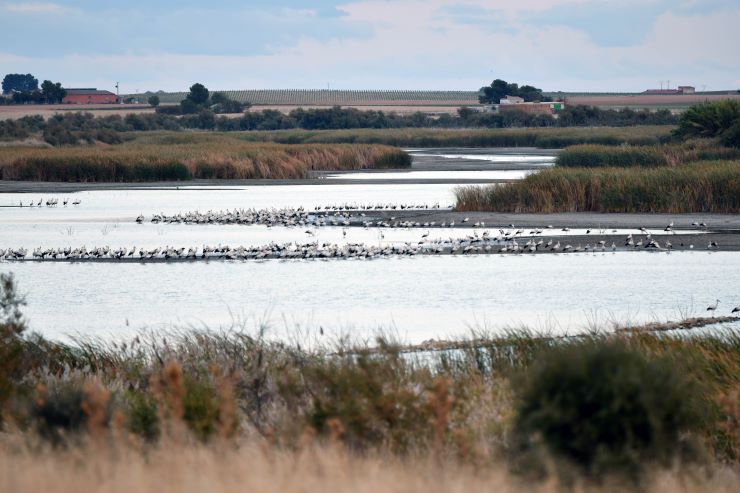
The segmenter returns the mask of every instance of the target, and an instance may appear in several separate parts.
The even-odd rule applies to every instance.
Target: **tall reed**
[[[112,146],[76,147],[46,149],[6,148],[0,154],[0,178],[4,180],[80,182],[135,182],[203,179],[243,179],[260,178],[275,179],[308,178],[311,171],[386,168],[405,168],[410,166],[410,157],[402,150],[388,146],[359,144],[353,145],[330,144],[285,145],[269,143],[252,143],[223,136],[208,136],[180,143],[174,136],[171,142],[135,142]]]
[[[529,212],[534,213],[575,212],[640,212],[683,213],[700,212],[733,213],[740,212],[740,161],[718,161],[703,163],[692,163],[675,167],[645,168],[571,168],[557,167],[533,174],[520,181],[499,185],[459,187],[455,190],[457,211]]]
[[[669,165],[674,166],[690,162],[725,159],[740,159],[740,149],[736,149],[712,146],[670,145],[634,146],[577,145],[566,148],[559,153],[556,162],[557,166],[572,167],[618,167],[641,166],[662,166]]]

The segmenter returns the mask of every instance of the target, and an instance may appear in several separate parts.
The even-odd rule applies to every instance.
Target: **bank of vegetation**
[[[523,147],[560,148],[581,144],[599,144],[613,146],[626,144],[631,145],[647,145],[656,144],[670,137],[671,126],[642,126],[640,127],[619,127],[569,128],[538,128],[480,129],[420,129],[416,128],[331,130],[322,131],[290,130],[275,132],[246,132],[238,135],[245,140],[287,143],[373,143],[407,147]]]
[[[582,167],[586,168],[601,167],[627,167],[638,166],[649,167],[672,166],[693,162],[715,160],[735,160],[740,159],[740,148],[733,148],[714,145],[701,142],[694,142],[690,144],[676,144],[629,146],[578,145],[569,147],[561,151],[557,157],[556,165],[564,167]]]
[[[552,486],[552,480],[591,485],[630,485],[641,492],[659,475],[689,469],[695,464],[725,471],[733,480],[737,478],[739,418],[736,402],[740,385],[740,339],[731,333],[701,337],[659,336],[640,331],[569,338],[538,337],[523,333],[496,338],[478,338],[451,351],[408,353],[390,339],[379,338],[374,345],[323,342],[320,336],[302,347],[271,342],[262,333],[187,331],[163,335],[143,334],[121,344],[82,339],[70,345],[27,333],[21,302],[11,276],[2,276],[0,335],[0,464],[42,456],[45,445],[70,451],[91,443],[97,447],[96,455],[121,464],[139,460],[140,453],[152,461],[199,444],[218,446],[225,454],[261,448],[268,459],[287,454],[314,454],[324,446],[342,453],[337,467],[347,467],[348,461],[379,458],[387,465],[429,463],[454,475],[462,467],[474,477],[506,469],[532,486]]]
[[[740,102],[724,101],[693,107],[681,116],[680,123],[666,142],[658,145],[625,145],[619,146],[579,145],[566,148],[558,155],[555,167],[529,176],[521,181],[498,186],[479,186],[461,187],[456,190],[457,210],[466,211],[535,212],[647,212],[680,213],[701,212],[740,213],[740,146],[736,136],[740,125]]]
[[[498,186],[469,186],[456,189],[456,210],[463,211],[532,212],[546,213],[565,212],[623,212],[686,213],[697,212],[720,213],[740,213],[740,161],[710,161],[698,163],[690,163],[674,167],[631,167],[571,168],[555,167],[528,176],[523,180]]]
[[[309,177],[313,170],[347,170],[410,167],[411,157],[401,149],[387,146],[358,144],[322,144],[288,145],[248,142],[225,135],[208,134],[194,140],[160,139],[140,142],[136,140],[113,146],[92,146],[53,148],[7,147],[0,151],[0,180],[71,182],[135,182],[203,179],[288,179]]]
[[[408,115],[338,108],[324,109],[298,109],[286,114],[273,110],[243,113],[239,116],[219,116],[210,108],[193,112],[187,104],[188,112],[179,116],[171,115],[165,109],[155,114],[136,114],[95,117],[89,113],[72,113],[55,115],[46,120],[39,116],[29,116],[14,120],[0,121],[0,141],[10,141],[34,138],[55,146],[89,144],[97,142],[119,143],[127,139],[131,132],[196,130],[203,131],[238,132],[295,131],[288,134],[301,134],[300,130],[315,131],[353,130],[360,133],[386,130],[389,135],[399,132],[403,134],[418,129],[441,131],[448,129],[485,133],[487,129],[525,129],[533,131],[551,130],[554,135],[565,135],[571,132],[589,131],[591,127],[605,127],[602,140],[585,141],[563,137],[559,140],[536,142],[534,138],[510,142],[515,145],[539,145],[545,147],[553,147],[590,142],[610,145],[622,143],[621,135],[645,133],[645,139],[628,141],[634,144],[649,144],[659,142],[659,138],[666,138],[676,121],[675,116],[667,119],[648,113],[637,119],[638,113],[628,111],[615,112],[616,116],[605,116],[602,110],[575,108],[564,111],[557,120],[547,115],[538,117],[521,112],[508,112],[501,114],[479,113],[463,108],[457,116],[445,115],[437,117],[419,113]],[[479,145],[497,145],[496,139],[481,140]],[[231,104],[227,100],[213,107]],[[630,130],[634,126],[639,126],[641,130]],[[177,112],[185,111],[178,106]]]

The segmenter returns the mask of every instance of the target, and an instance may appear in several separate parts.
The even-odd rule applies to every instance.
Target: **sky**
[[[550,90],[577,91],[636,91],[663,86],[692,85],[705,90],[740,89],[740,0],[256,0],[252,1],[132,0],[117,1],[89,0],[27,2],[0,0],[0,78],[6,73],[31,73],[41,80],[60,81],[66,87],[95,87],[110,90],[119,80],[121,93],[150,90],[181,91],[198,81],[215,90],[240,89],[410,89],[475,90],[497,78]]]

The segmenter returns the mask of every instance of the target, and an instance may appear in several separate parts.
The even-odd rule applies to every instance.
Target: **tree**
[[[61,83],[53,83],[49,80],[44,80],[41,86],[41,93],[43,97],[47,104],[57,103],[61,102],[66,95],[66,90],[62,88]]]
[[[737,141],[737,127],[740,123],[740,101],[729,100],[715,102],[697,105],[691,107],[680,116],[678,128],[674,132],[675,136],[682,139],[693,138],[713,138],[720,137],[728,146]]]
[[[150,96],[149,96],[147,101],[149,105],[155,108],[159,106],[160,102],[160,98],[156,95],[152,95]]]
[[[197,105],[204,105],[208,102],[209,98],[209,91],[204,85],[199,83],[195,83],[190,87],[190,91],[187,97],[187,99],[191,101]]]
[[[502,97],[509,96],[515,96],[522,97],[526,102],[545,101],[550,100],[542,95],[542,90],[530,85],[524,85],[519,87],[517,83],[508,83],[501,79],[495,79],[490,86],[482,87],[479,92],[479,101],[484,104],[499,104]]]
[[[5,94],[16,92],[23,93],[31,93],[38,90],[38,80],[30,74],[7,74],[2,81],[2,92]]]

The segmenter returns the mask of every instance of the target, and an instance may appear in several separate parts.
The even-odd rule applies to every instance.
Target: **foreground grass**
[[[574,168],[556,167],[533,174],[520,181],[497,186],[469,186],[456,189],[456,211],[528,212],[535,213],[578,212],[633,212],[686,213],[699,212],[732,213],[740,212],[740,161],[716,161],[701,163],[691,163],[674,167],[646,168]]]
[[[313,131],[301,130],[269,131],[255,131],[238,134],[240,138],[252,141],[290,143],[368,143],[383,144],[406,147],[524,147],[561,148],[576,144],[631,145],[651,145],[656,144],[669,137],[673,127],[669,126],[640,126],[638,127],[599,127],[482,129],[427,129],[413,128],[391,129],[364,129]]]
[[[555,493],[569,490],[554,478],[544,483],[526,482],[508,473],[504,467],[478,467],[473,463],[455,463],[444,467],[430,458],[399,459],[375,454],[356,456],[337,446],[317,446],[310,438],[296,451],[279,450],[267,443],[261,447],[240,447],[186,446],[176,443],[142,454],[129,447],[119,447],[112,450],[95,447],[76,449],[62,454],[58,451],[38,452],[11,452],[0,447],[0,490],[17,493],[51,491],[62,493],[77,493],[81,491],[95,491],[103,493],[132,492],[285,492],[326,493],[351,491],[361,493],[391,492],[428,493],[480,491],[492,491],[504,493]],[[720,467],[709,472],[675,470],[656,473],[649,483],[640,487],[638,491],[648,493],[730,493],[735,492],[740,476],[733,468]],[[605,492],[625,491],[617,485],[607,483],[601,486],[579,487],[578,491]]]
[[[313,170],[343,170],[381,168],[401,168],[410,166],[410,157],[403,151],[389,146],[358,144],[322,144],[288,145],[269,143],[253,143],[225,135],[199,134],[189,137],[184,134],[160,134],[155,138],[135,140],[118,145],[52,148],[7,147],[0,150],[0,180],[83,182],[133,182],[202,179],[243,179],[260,178],[275,179],[306,178]]]

